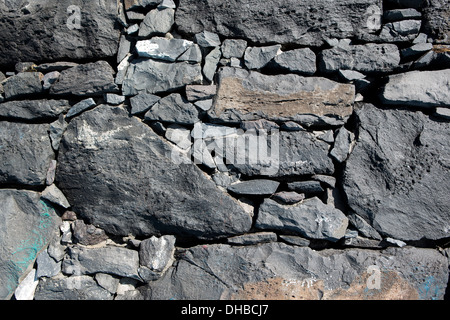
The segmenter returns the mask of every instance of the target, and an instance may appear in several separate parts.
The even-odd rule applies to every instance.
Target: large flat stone
[[[282,121],[292,120],[301,122],[305,120],[305,116],[315,117],[326,122],[326,117],[340,120],[349,117],[352,113],[355,94],[354,86],[349,84],[342,84],[320,77],[303,77],[295,74],[281,75],[266,75],[253,71],[249,72],[242,69],[230,68],[222,68],[219,77],[219,84],[216,98],[213,107],[208,114],[214,121],[229,122],[236,122],[262,119]]]
[[[36,258],[39,253],[46,248],[52,238],[58,235],[58,229],[60,221],[53,208],[40,199],[40,194],[36,192],[22,190],[4,189],[0,191],[0,299],[9,299],[12,295],[18,284],[32,267]]]
[[[362,34],[375,32],[381,27],[382,2],[378,0],[339,0],[333,2],[333,7],[329,7],[329,2],[325,0],[309,1],[299,1],[280,0],[268,2],[263,2],[252,0],[199,0],[181,0],[175,16],[175,22],[182,33],[196,34],[205,30],[216,33],[229,38],[242,38],[257,43],[278,43],[283,44],[292,43],[311,46],[319,46],[323,44],[325,38],[350,38]]]
[[[413,112],[401,110],[380,110],[371,105],[366,105],[356,113],[359,133],[355,146],[346,163],[343,186],[351,208],[368,222],[383,236],[402,240],[437,239],[448,237],[450,232],[449,215],[450,205],[448,199],[450,175],[448,171],[450,155],[450,130],[447,123],[430,120],[429,117],[420,112]]]
[[[16,1],[0,0],[0,32],[2,36],[2,44],[0,48],[0,65],[5,67],[20,61],[26,61],[43,62],[68,59],[99,59],[115,55],[119,41],[120,32],[116,25],[118,10],[117,0],[96,1],[84,0],[52,0],[43,2],[38,0],[24,1]]]
[[[443,299],[448,279],[448,263],[445,257],[436,250],[407,247],[403,248],[390,248],[382,251],[357,249],[337,250],[332,249],[316,251],[306,247],[291,246],[277,242],[272,242],[253,246],[232,246],[221,244],[199,246],[191,248],[184,252],[176,267],[171,267],[162,278],[138,289],[145,299],[209,300],[214,299],[285,300],[289,299],[328,300],[358,300],[421,299],[425,300]]]
[[[57,183],[71,204],[74,211],[78,213],[90,223],[100,227],[110,234],[144,236],[158,235],[162,233],[188,237],[207,238],[222,237],[246,232],[251,226],[251,218],[235,200],[218,189],[213,181],[189,161],[185,164],[177,162],[175,149],[154,133],[151,129],[136,118],[130,118],[126,110],[119,107],[109,107],[103,105],[84,113],[71,121],[63,137],[58,158]]]

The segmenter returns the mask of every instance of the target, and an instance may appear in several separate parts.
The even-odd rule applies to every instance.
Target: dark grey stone
[[[276,233],[272,232],[258,232],[256,233],[251,233],[243,235],[227,238],[227,243],[233,245],[252,245],[260,243],[264,243],[277,241],[277,237]]]
[[[424,4],[423,10],[424,20],[424,29],[426,33],[438,41],[443,43],[450,44],[450,8],[447,0],[427,0]]]
[[[73,210],[88,222],[104,229],[107,233],[126,236],[130,234],[141,237],[162,234],[167,234],[208,239],[238,234],[248,231],[251,226],[251,218],[234,199],[218,189],[213,181],[209,179],[192,162],[184,163],[177,162],[177,151],[154,133],[150,128],[135,117],[129,117],[128,112],[120,107],[99,106],[72,120],[63,137],[58,158],[57,183],[72,205]]]
[[[330,156],[340,163],[344,162],[347,158],[351,151],[352,144],[355,137],[353,133],[349,131],[345,128],[341,127],[337,132],[334,145],[330,152]]]
[[[72,106],[69,111],[66,115],[66,118],[69,119],[78,115],[87,110],[92,108],[92,107],[96,106],[96,102],[92,98],[88,98],[81,101]]]
[[[247,41],[242,39],[225,39],[222,45],[222,53],[224,58],[241,58],[244,56],[245,50],[247,46]]]
[[[402,42],[404,41],[409,42],[415,39],[419,33],[421,26],[421,20],[401,20],[403,21],[390,22],[384,25],[381,32],[379,36],[382,42]]]
[[[3,86],[5,94],[5,99],[13,99],[22,97],[27,95],[38,94],[43,92],[42,82],[44,75],[38,72],[22,72],[8,78],[3,82]]]
[[[411,8],[407,8],[409,9],[398,9],[388,10],[384,12],[383,17],[384,21],[389,22],[402,20],[413,19],[421,19],[422,15],[420,12],[415,9]]]
[[[239,195],[270,195],[275,193],[280,183],[276,181],[272,180],[262,179],[256,179],[254,180],[244,181],[229,185],[227,189],[229,191]]]
[[[36,289],[35,296],[34,295],[35,300],[113,300],[113,295],[107,290],[98,285],[94,278],[84,275],[79,276],[64,277],[60,279],[49,279],[45,278],[40,281]]]
[[[10,101],[0,104],[0,117],[22,120],[53,119],[57,119],[60,114],[69,110],[70,106],[67,100],[49,100],[44,99],[40,100],[28,100]]]
[[[406,48],[401,50],[401,55],[403,58],[407,58],[416,57],[425,53],[433,49],[433,45],[430,43],[418,43],[408,48]]]
[[[245,50],[244,59],[245,66],[250,70],[255,69],[260,69],[266,66],[279,52],[281,48],[281,45],[271,45],[273,46],[259,47],[249,47]]]
[[[45,124],[35,124],[15,123],[2,121],[0,127],[0,161],[2,164],[0,167],[0,184],[15,184],[37,186],[41,186],[45,185],[47,171],[51,162],[55,157],[48,133],[49,125]]]
[[[88,246],[89,245],[95,245],[100,243],[108,239],[108,237],[105,232],[105,231],[90,224],[85,224],[83,220],[77,220],[72,223],[72,231],[74,242],[79,244]]]
[[[32,191],[7,189],[1,189],[0,194],[0,293],[0,299],[9,299],[12,295],[18,284],[32,266],[38,254],[47,247],[48,243],[59,233],[58,227],[61,221],[52,207],[40,199],[40,194]]]
[[[210,82],[213,82],[214,76],[216,72],[217,66],[219,62],[221,56],[221,52],[220,47],[215,47],[205,58],[205,62],[202,70],[203,72],[204,78]]]
[[[261,44],[279,43],[283,44],[292,43],[311,46],[321,46],[326,38],[348,38],[377,31],[381,23],[382,5],[381,1],[375,0],[351,1],[343,0],[335,1],[333,10],[327,10],[328,2],[324,0],[296,2],[281,0],[255,4],[252,0],[199,0],[181,0],[175,16],[175,22],[181,33],[196,34],[205,30],[216,33],[228,38],[240,38]]]
[[[294,191],[300,193],[304,193],[309,195],[312,194],[319,194],[323,192],[324,192],[324,190],[321,185],[319,181],[297,181],[295,182],[289,182],[287,185],[289,190]]]
[[[289,206],[279,204],[271,199],[267,199],[261,204],[256,222],[255,227],[259,229],[279,230],[287,232],[293,232],[302,236],[314,239],[325,239],[335,242],[344,236],[348,224],[348,220],[344,214],[339,210],[331,206],[326,205],[316,197],[314,197],[297,204]]]
[[[50,94],[59,95],[68,95],[70,94],[80,96],[84,96],[88,95],[93,96],[101,96],[105,93],[118,91],[118,87],[114,82],[114,71],[110,65],[105,61],[98,61],[90,63],[83,64],[61,71],[59,79],[50,87]]]
[[[316,71],[316,55],[311,49],[307,48],[301,48],[303,49],[298,49],[286,51],[282,52],[275,57],[273,61],[273,66],[290,72],[305,75],[313,75]]]
[[[422,113],[402,110],[380,110],[371,105],[365,104],[356,114],[359,134],[353,151],[347,161],[344,176],[343,189],[348,199],[348,205],[382,235],[401,240],[438,239],[448,237],[448,214],[449,206],[446,195],[449,189],[448,182],[450,178],[447,168],[449,164],[449,129],[446,123],[434,121]]]
[[[150,94],[142,93],[130,98],[131,110],[131,115],[135,115],[147,112],[153,105],[161,99],[160,97],[152,94]]]
[[[5,67],[20,61],[35,61],[36,63],[68,59],[100,59],[115,56],[119,40],[120,32],[116,25],[118,10],[117,1],[74,1],[70,0],[30,1],[8,1],[2,0],[0,4],[0,14],[3,18],[0,22],[0,32],[2,36],[2,45],[0,49],[0,66]]]
[[[219,37],[218,34],[213,33],[208,31],[203,31],[203,32],[196,34],[194,38],[197,44],[201,47],[209,48],[210,47],[217,47],[221,45],[221,42]]]
[[[271,199],[273,199],[281,203],[286,204],[294,204],[299,202],[305,199],[305,194],[301,193],[298,193],[294,191],[282,191],[276,193],[272,195]]]
[[[233,246],[222,244],[196,246],[185,251],[176,267],[169,269],[164,277],[139,288],[144,298],[153,300],[164,299],[190,300],[233,299],[241,300],[254,299],[320,299],[327,300],[360,298],[358,299],[399,299],[399,294],[405,299],[443,299],[448,277],[448,260],[436,250],[406,247],[402,248],[389,248],[383,251],[358,249],[336,250],[332,249],[317,251],[307,247],[292,246],[277,242],[272,242],[253,246]],[[372,268],[379,272],[380,285],[379,289],[372,286],[377,275]]]
[[[50,278],[57,275],[61,270],[61,261],[57,262],[48,254],[47,250],[44,250],[38,255],[36,260],[37,266],[36,274],[35,277],[38,278],[45,277]]]
[[[126,75],[123,81],[123,88],[122,86],[123,95],[128,96],[135,95],[141,93],[152,93],[150,94],[165,92],[180,89],[189,84],[199,84],[202,80],[201,66],[198,64],[191,64],[187,62],[170,63],[148,59],[139,59],[131,61]]]
[[[177,93],[173,93],[161,99],[155,103],[145,115],[146,120],[158,121],[162,121],[172,123],[187,124],[185,125],[193,124],[199,120],[199,113],[196,107],[179,94]]]
[[[68,125],[63,115],[60,115],[58,119],[50,124],[49,129],[49,135],[51,140],[52,146],[52,147],[55,151],[59,150],[59,147],[62,136],[64,132]]]

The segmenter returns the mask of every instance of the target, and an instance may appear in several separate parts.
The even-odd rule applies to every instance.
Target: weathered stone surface
[[[305,200],[299,204],[288,206],[279,204],[271,199],[265,199],[259,209],[259,213],[256,222],[255,227],[259,229],[269,229],[290,231],[309,238],[318,239],[324,239],[332,241],[336,241],[344,236],[348,224],[348,220],[344,214],[340,211],[331,206],[326,205],[316,197]]]
[[[324,190],[321,185],[319,181],[315,181],[311,180],[313,181],[301,181],[289,182],[287,185],[289,190],[298,192],[299,193],[304,193],[309,195],[312,194],[316,194],[320,193],[325,191]]]
[[[224,58],[242,58],[244,55],[247,45],[247,41],[246,41],[242,39],[225,39],[222,45],[222,54]]]
[[[244,62],[247,68],[251,70],[254,69],[260,69],[266,66],[277,54],[281,53],[281,45],[271,45],[273,46],[259,47],[248,47],[245,51],[244,58]]]
[[[296,2],[281,0],[264,3],[247,0],[243,1],[231,0],[226,1],[222,0],[181,0],[176,13],[175,22],[183,33],[195,34],[204,31],[214,32],[226,37],[246,39],[256,43],[278,43],[282,44],[293,43],[304,45],[321,46],[326,38],[349,38],[364,33],[374,32],[380,28],[382,2],[377,0],[347,1],[343,0],[335,1],[333,10],[328,9],[328,3],[324,0]]]
[[[189,84],[196,84],[202,81],[202,77],[201,66],[198,64],[192,64],[185,62],[173,63],[169,63],[148,59],[139,59],[131,61],[131,62],[126,75],[123,81],[123,95],[128,96],[135,95],[141,93],[157,93],[176,90],[181,88]]]
[[[305,194],[294,192],[296,191],[281,191],[283,192],[278,192],[274,194],[271,198],[283,204],[294,204],[299,202],[305,199]]]
[[[99,248],[87,248],[80,246],[69,247],[67,256],[63,259],[63,273],[71,275],[79,275],[100,273],[105,273],[141,280],[138,274],[139,262],[139,256],[137,251],[120,247],[110,246]]]
[[[174,22],[174,9],[170,8],[159,8],[152,10],[147,14],[142,22],[139,27],[139,37],[146,37],[158,35],[163,35],[171,30],[172,26]]]
[[[256,179],[254,180],[244,181],[229,185],[227,189],[232,192],[239,195],[270,195],[275,193],[280,183],[276,181],[272,180],[262,179]]]
[[[36,72],[22,72],[8,78],[3,82],[3,86],[5,94],[5,99],[10,99],[19,98],[31,94],[38,94],[43,92],[42,81],[44,77],[42,73]]]
[[[91,223],[112,234],[143,236],[156,235],[160,233],[202,238],[213,238],[242,233],[251,228],[251,218],[243,210],[235,200],[218,190],[214,182],[206,177],[194,164],[180,164],[172,160],[176,151],[136,118],[130,118],[127,111],[119,107],[100,106],[72,120],[64,135],[59,154],[57,176],[58,186],[66,195],[74,210]]]
[[[115,24],[117,18],[118,8],[116,0],[100,1],[94,1],[82,0],[78,1],[66,0],[36,1],[38,0],[14,2],[4,0],[0,1],[0,32],[2,36],[2,45],[0,49],[0,65],[5,66],[13,64],[19,61],[34,61],[38,63],[42,61],[50,61],[68,59],[99,59],[112,56],[116,53],[120,33]]]
[[[237,245],[252,245],[260,243],[264,243],[277,241],[277,237],[276,233],[272,232],[259,232],[255,233],[251,233],[244,235],[236,236],[228,238],[227,237],[227,242],[228,244]]]
[[[95,99],[89,98],[81,101],[72,106],[66,116],[67,119],[71,118],[78,115],[87,110],[97,105],[96,104],[94,100]]]
[[[189,101],[195,101],[200,100],[211,99],[216,95],[216,91],[217,91],[216,85],[187,85],[186,88],[186,96]]]
[[[216,99],[212,109],[208,113],[212,120],[228,122],[238,122],[246,120],[254,120],[263,119],[283,121],[292,120],[301,122],[305,121],[304,115],[318,118],[317,122],[324,121],[327,117],[341,119],[348,117],[352,112],[355,93],[353,84],[342,84],[320,77],[304,77],[292,74],[284,75],[264,75],[254,71],[250,72],[240,69],[224,67],[219,75],[219,85]]]
[[[389,76],[389,81],[385,86],[381,96],[382,101],[387,104],[392,104],[396,105],[401,104],[420,107],[446,106],[450,105],[450,88],[449,84],[450,74],[450,69],[444,69],[446,70],[428,71],[413,71],[395,75]]]
[[[54,204],[61,206],[66,209],[70,207],[70,205],[61,190],[60,190],[53,184],[49,186],[42,192],[42,198]]]
[[[35,293],[35,300],[112,300],[113,296],[110,292],[98,285],[94,278],[84,275],[79,276],[75,276],[51,279],[44,278],[40,281]]]
[[[197,44],[201,47],[208,48],[213,47],[217,47],[221,45],[221,42],[219,37],[218,34],[213,33],[208,31],[203,31],[203,32],[196,34],[194,38]]]
[[[369,43],[362,45],[353,45],[345,47],[341,46],[323,50],[319,55],[319,69],[324,72],[335,72],[341,69],[344,70],[353,70],[365,73],[384,72],[389,72],[399,65],[400,61],[400,55],[397,46],[393,44],[379,44]]]
[[[414,40],[419,33],[421,26],[421,20],[404,20],[400,21],[387,23],[383,26],[382,30],[379,36],[383,42],[397,42],[410,41]]]
[[[36,278],[46,277],[50,278],[57,275],[57,274],[61,272],[61,261],[56,261],[48,254],[47,249],[43,251],[37,256],[36,263],[37,263]]]
[[[354,134],[346,129],[347,128],[341,127],[337,132],[333,148],[330,152],[330,156],[332,156],[336,161],[340,162],[344,162],[347,158],[351,151],[352,144],[354,139]]]
[[[139,257],[140,265],[146,267],[155,272],[163,273],[174,261],[175,244],[175,240],[176,240],[174,236],[167,235],[159,238],[153,237],[143,240],[140,244],[139,253]]]
[[[273,66],[280,69],[290,71],[288,72],[296,73],[304,75],[313,75],[316,71],[316,55],[311,49],[307,48],[301,48],[303,49],[298,49],[286,51],[282,52],[276,56],[273,61]]]
[[[145,120],[162,121],[171,123],[188,124],[193,124],[199,120],[199,113],[196,107],[179,94],[177,93],[173,93],[161,99],[153,105],[150,109],[145,115]]]
[[[40,194],[36,192],[22,190],[2,189],[0,192],[0,246],[0,299],[9,299],[14,292],[18,284],[32,266],[39,252],[46,248],[51,239],[57,234],[60,221],[53,208],[46,203],[40,200]]]
[[[35,277],[36,273],[36,269],[32,269],[28,274],[19,284],[16,289],[14,293],[14,298],[17,300],[33,300],[34,298],[34,294],[37,286],[39,282],[37,278]]]
[[[165,138],[177,145],[180,149],[186,150],[190,148],[192,144],[191,139],[191,131],[188,129],[184,127],[177,124],[173,124],[168,126],[166,131],[165,134]]]
[[[291,246],[274,242],[254,246],[204,245],[191,248],[184,253],[176,268],[171,268],[161,279],[139,288],[145,299],[283,299],[321,299],[326,300],[349,299],[374,300],[393,299],[443,299],[448,276],[447,259],[434,249],[400,248],[390,248],[383,251],[353,249],[316,251],[306,247]],[[379,289],[372,285],[379,271]]]
[[[371,105],[365,105],[357,114],[358,128],[359,132],[355,147],[347,161],[344,177],[344,188],[350,207],[367,221],[382,235],[401,240],[437,239],[450,236],[448,218],[449,204],[447,200],[449,175],[449,140],[450,131],[447,124],[431,120],[420,112],[413,112],[398,110],[380,110]]]
[[[100,243],[108,239],[108,237],[105,232],[105,231],[90,224],[85,224],[83,220],[77,220],[72,223],[73,236],[74,242],[79,244],[88,246],[89,245],[95,245]]]
[[[50,94],[60,95],[69,94],[80,96],[90,95],[93,96],[100,96],[108,92],[117,92],[118,88],[114,81],[114,71],[110,65],[105,61],[100,61],[84,64],[61,71],[60,78],[50,87]]]
[[[219,61],[221,56],[221,52],[220,47],[216,47],[205,57],[205,61],[203,69],[203,74],[206,80],[210,82],[212,82],[214,78]]]
[[[170,39],[159,37],[154,37],[149,40],[142,40],[137,42],[135,47],[137,54],[141,57],[145,57],[173,62],[190,48],[195,43],[182,39],[176,39],[174,38]]]
[[[2,121],[0,127],[0,161],[2,164],[0,167],[0,184],[11,184],[32,185],[36,186],[45,184],[48,166],[55,156],[53,151],[48,133],[49,125],[43,124],[33,124],[15,123]]]
[[[65,120],[63,115],[60,115],[58,119],[50,124],[49,129],[49,134],[52,145],[52,147],[55,151],[59,149],[59,147],[60,141],[65,130],[68,124]],[[53,182],[49,183],[46,183],[49,185],[53,183]],[[53,169],[57,168],[56,167],[56,163]],[[49,169],[49,171],[51,167],[50,165]],[[47,181],[49,181],[48,178]],[[54,177],[54,172],[53,175]]]
[[[420,20],[422,16],[420,12],[415,9],[411,8],[407,8],[409,9],[398,9],[388,10],[384,12],[383,16],[383,20],[387,22],[403,20],[410,19],[418,19]]]
[[[70,106],[67,100],[30,100],[10,101],[0,104],[0,117],[22,120],[32,120],[53,118],[57,118],[62,113],[68,111]]]
[[[447,0],[426,0],[423,10],[424,18],[424,28],[426,32],[434,38],[441,42],[450,44],[450,9]]]
[[[131,110],[131,114],[134,115],[146,112],[157,102],[161,99],[160,97],[155,95],[151,94],[142,93],[130,98]]]

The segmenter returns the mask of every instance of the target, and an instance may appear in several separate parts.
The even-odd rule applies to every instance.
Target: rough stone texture
[[[48,166],[55,156],[53,151],[48,133],[49,125],[43,124],[29,124],[8,122],[2,121],[0,127],[0,161],[2,164],[0,168],[0,184],[15,184],[36,186],[45,184]]]
[[[146,112],[157,102],[161,99],[160,97],[155,95],[151,94],[142,93],[130,98],[131,110],[131,114],[134,115]]]
[[[244,58],[244,62],[246,67],[251,70],[256,69],[260,69],[264,67],[279,53],[280,53],[281,45],[272,45],[274,46],[258,47],[248,47],[245,51]]]
[[[247,231],[251,225],[251,219],[235,200],[218,190],[214,182],[210,180],[193,164],[179,164],[172,160],[175,153],[172,148],[137,119],[128,117],[128,113],[124,109],[100,106],[72,120],[63,138],[59,154],[57,175],[58,185],[66,195],[74,210],[91,223],[99,226],[109,233],[123,235],[133,234],[137,236],[154,235],[162,232],[171,234],[202,238],[222,237]]]
[[[123,95],[128,96],[135,95],[141,93],[157,93],[179,89],[189,84],[195,84],[201,82],[202,78],[201,67],[199,64],[191,64],[186,62],[172,63],[168,63],[157,61],[150,59],[138,59],[131,62],[123,82]]]
[[[211,118],[226,122],[237,122],[247,120],[257,120],[262,118],[281,121],[292,120],[303,121],[302,115],[312,116],[320,119],[330,117],[340,119],[348,117],[352,112],[352,105],[355,93],[353,84],[342,84],[320,77],[303,77],[295,74],[269,76],[254,71],[250,72],[240,69],[226,67],[219,73],[219,85],[216,99],[212,109],[208,113]]]
[[[276,181],[272,180],[262,179],[258,179],[256,180],[252,180],[235,183],[230,185],[227,189],[232,192],[236,194],[243,195],[270,195],[275,193],[280,183]]]
[[[446,70],[430,71],[413,71],[395,75],[389,76],[389,81],[385,86],[381,96],[382,101],[387,104],[395,104],[393,105],[403,104],[411,106],[425,107],[444,106],[450,106],[450,69],[444,69]]]
[[[326,38],[348,38],[361,34],[373,32],[379,29],[377,22],[381,20],[381,14],[382,2],[377,0],[369,0],[349,1],[343,0],[335,1],[333,8],[329,8],[328,2],[322,0],[297,2],[284,0],[280,0],[263,3],[250,0],[241,1],[233,0],[181,0],[175,16],[175,22],[179,27],[180,31],[184,33],[196,34],[205,30],[230,38],[244,38],[256,43],[271,43],[275,42],[280,44],[293,43],[303,45],[321,46]]]
[[[2,36],[2,45],[0,49],[0,65],[4,66],[21,61],[32,61],[39,62],[68,59],[103,58],[112,56],[116,53],[120,32],[116,25],[116,20],[118,9],[116,0],[99,1],[81,0],[52,0],[43,2],[38,0],[24,1],[15,1],[1,0],[0,5],[0,32]],[[72,5],[78,7],[81,20],[77,21],[78,13],[70,10]]]
[[[173,255],[175,250],[175,236],[163,236],[159,238],[153,237],[144,240],[140,243],[139,252],[139,257],[140,265],[146,267],[155,272],[162,272],[166,270],[174,261]]]
[[[423,9],[424,18],[425,22],[424,27],[425,31],[434,38],[441,41],[445,43],[450,43],[450,9],[447,0],[427,0]]]
[[[160,37],[154,37],[149,40],[142,40],[137,42],[135,47],[137,54],[141,57],[145,57],[173,62],[190,48],[195,43],[182,39],[168,39]]]
[[[29,94],[37,94],[42,93],[43,89],[41,81],[43,80],[43,74],[36,72],[22,72],[10,77],[3,82],[3,86],[5,93],[5,98],[10,99],[19,98]]]
[[[139,27],[139,37],[149,37],[157,35],[163,35],[171,30],[172,26],[174,22],[174,10],[170,8],[159,8],[152,10],[147,14],[142,22]]]
[[[150,109],[145,115],[145,120],[162,121],[171,123],[188,124],[193,124],[199,120],[199,113],[196,107],[179,94],[177,93],[173,93],[161,99],[153,105]]]
[[[139,289],[145,299],[238,299],[277,300],[295,299],[302,300],[309,299],[320,300],[355,299],[368,300],[391,299],[442,299],[445,291],[448,275],[446,258],[433,249],[401,248],[390,248],[381,252],[357,249],[315,251],[306,247],[291,246],[280,243],[268,243],[255,246],[204,245],[191,248],[184,253],[176,268],[170,268],[164,277]],[[380,277],[380,289],[369,288],[368,284],[372,284],[378,269]]]
[[[283,230],[293,232],[305,237],[316,239],[324,239],[332,241],[336,241],[344,236],[348,224],[348,220],[344,214],[340,211],[331,206],[326,205],[316,197],[315,197],[294,205],[288,206],[279,204],[271,199],[265,199],[259,209],[259,213],[256,222],[255,227],[259,229],[264,229]]]
[[[276,68],[280,68],[282,70],[286,70],[293,73],[297,73],[303,75],[313,75],[316,71],[316,56],[314,52],[308,48],[301,49],[297,49],[282,52],[275,57],[273,61]]]
[[[367,221],[382,235],[401,240],[437,239],[449,236],[448,212],[450,207],[447,199],[449,175],[447,169],[449,165],[449,129],[447,124],[431,120],[422,113],[398,110],[380,110],[371,105],[366,105],[357,112],[358,134],[356,145],[347,162],[344,177],[344,188],[350,207]]]
[[[114,92],[118,91],[118,87],[114,82],[114,71],[110,65],[105,61],[96,61],[98,62],[89,63],[76,66],[62,71],[59,78],[50,88],[50,94],[60,95],[69,94],[80,96],[92,95],[93,96],[100,96],[108,92]]]
[[[119,247],[109,246],[101,248],[87,248],[80,246],[75,246],[70,248],[69,248],[67,256],[63,259],[63,272],[70,275],[79,275],[100,273],[105,273],[141,280],[138,274],[139,262],[139,256],[137,251]]]
[[[32,120],[54,118],[58,118],[59,114],[60,114],[69,110],[70,106],[67,100],[51,100],[44,99],[40,100],[32,100],[10,101],[0,104],[0,117],[22,120]]]
[[[399,65],[400,61],[400,55],[397,46],[393,44],[380,44],[368,43],[370,44],[359,45],[355,45],[344,47],[336,47],[323,50],[319,55],[319,69],[324,72],[334,72],[341,69],[346,70],[353,70],[365,73],[382,72],[389,72]]]
[[[105,232],[105,231],[92,225],[86,225],[83,220],[76,220],[72,225],[74,243],[78,243],[79,244],[88,246],[89,245],[95,245],[100,243],[108,239],[108,237]]]
[[[46,248],[51,239],[57,234],[60,221],[53,208],[40,199],[40,194],[36,192],[22,190],[2,189],[0,193],[0,284],[0,299],[9,299],[12,295],[18,284],[31,268],[39,252]]]
[[[384,25],[380,34],[380,39],[384,42],[396,42],[411,41],[415,39],[419,32],[421,27],[421,20],[401,20],[403,21],[391,22]]]

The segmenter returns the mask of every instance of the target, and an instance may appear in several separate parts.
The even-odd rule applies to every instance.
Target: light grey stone
[[[43,80],[42,78],[43,85],[43,89],[46,90],[50,89],[50,88],[54,82],[56,82],[60,75],[61,74],[57,71],[53,71],[44,75]]]
[[[89,98],[81,101],[72,106],[71,108],[66,115],[66,118],[69,119],[78,115],[87,110],[92,108],[92,107],[96,106],[96,103],[93,98]]]
[[[37,266],[36,275],[34,276],[38,279],[42,277],[46,277],[50,278],[55,276],[59,273],[61,272],[61,261],[56,261],[48,254],[47,250],[44,250],[38,255],[36,260]]]
[[[275,193],[280,183],[276,181],[272,180],[262,179],[254,179],[256,180],[251,180],[239,182],[229,185],[227,189],[229,191],[239,195],[270,195]]]
[[[171,8],[158,8],[152,10],[146,15],[139,28],[139,37],[146,37],[158,35],[163,35],[171,30],[172,26],[174,23],[174,15],[175,11]]]
[[[433,46],[431,43],[418,43],[408,48],[403,49],[401,50],[401,54],[403,58],[408,58],[420,55],[432,50]]]
[[[241,58],[244,56],[245,50],[247,46],[247,41],[242,39],[225,39],[222,45],[222,53],[224,58]]]
[[[188,48],[182,55],[178,57],[177,61],[184,61],[192,63],[201,63],[202,61],[202,53],[199,45],[198,44],[194,44]]]
[[[38,94],[43,92],[42,82],[44,75],[39,72],[22,72],[8,78],[3,82],[3,86],[5,94],[5,99],[13,99],[22,97],[27,95]]]
[[[382,41],[387,42],[394,42],[411,41],[415,39],[419,33],[421,26],[421,20],[401,20],[403,21],[390,22],[384,25],[381,32],[379,36]]]
[[[179,94],[177,93],[173,93],[161,99],[155,103],[145,115],[145,120],[159,121],[163,121],[171,123],[185,124],[186,125],[193,124],[199,120],[199,113],[196,107]]]
[[[57,188],[56,185],[52,184],[53,185],[48,186],[42,193],[41,197],[44,199],[49,201],[54,204],[61,206],[66,209],[70,207],[70,205],[66,198],[62,192],[62,191]]]
[[[167,139],[175,144],[182,149],[186,150],[190,148],[192,143],[191,140],[191,131],[188,129],[182,126],[175,124],[173,124],[168,126],[166,131],[165,134],[166,139]]]
[[[296,49],[282,52],[276,56],[273,61],[275,67],[280,68],[287,71],[304,75],[313,75],[316,71],[316,55],[311,49],[307,48],[300,49]]]
[[[342,126],[337,132],[334,145],[331,151],[330,150],[330,155],[337,161],[341,163],[345,161],[350,153],[353,141],[355,137],[354,133],[351,132]]]
[[[149,40],[141,40],[137,42],[135,47],[137,54],[141,57],[145,57],[172,62],[176,61],[178,57],[185,53],[194,43],[190,41],[182,39],[176,39],[174,38],[170,39],[159,37],[154,37]]]
[[[221,52],[220,47],[215,47],[205,58],[205,62],[203,68],[203,72],[204,78],[210,82],[212,82],[221,56]]]
[[[153,237],[143,240],[140,245],[139,253],[139,257],[140,265],[146,267],[155,272],[162,273],[174,262],[175,242],[175,237],[170,235],[166,235],[159,238]]]
[[[267,65],[272,59],[276,56],[281,53],[281,45],[271,45],[273,46],[259,47],[249,47],[245,50],[244,59],[245,64],[247,68],[251,70],[254,69],[260,69]]]
[[[445,118],[446,119],[450,119],[450,110],[449,108],[445,108],[440,107],[436,108],[435,115],[439,117]]]
[[[196,43],[201,47],[209,48],[210,47],[217,47],[221,45],[221,42],[219,37],[218,34],[213,33],[208,31],[203,31],[203,32],[196,34],[194,38],[195,38]]]
[[[14,298],[19,301],[29,300],[33,300],[34,298],[34,294],[37,286],[39,282],[36,276],[36,269],[32,269],[27,275],[19,284],[15,290],[14,294]]]
[[[95,280],[98,284],[100,286],[112,294],[116,294],[118,286],[120,281],[120,279],[112,275],[105,273],[96,273],[95,276]]]

